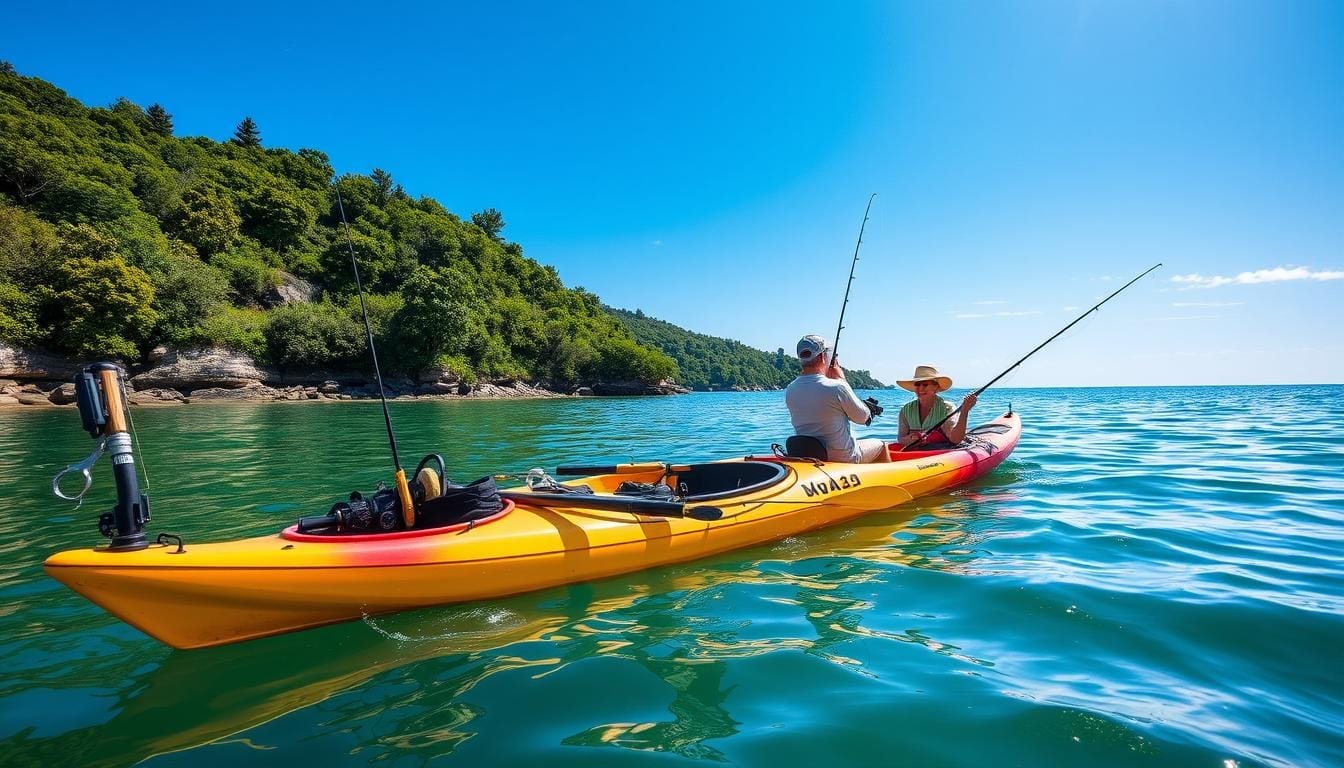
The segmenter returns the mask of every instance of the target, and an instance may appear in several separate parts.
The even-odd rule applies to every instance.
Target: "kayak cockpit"
[[[788,474],[788,469],[781,462],[733,461],[690,465],[683,471],[677,472],[668,479],[674,490],[688,502],[706,501],[738,495],[773,486],[783,481]]]

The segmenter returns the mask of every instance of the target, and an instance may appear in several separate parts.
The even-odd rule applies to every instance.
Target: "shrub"
[[[268,320],[267,313],[262,310],[228,306],[205,318],[195,329],[189,341],[210,345],[220,346],[249,355],[257,360],[266,360],[268,352],[266,334]]]
[[[296,303],[272,310],[265,331],[266,343],[270,361],[280,366],[309,367],[313,368],[350,362],[366,350],[363,326],[354,320],[343,309],[328,303]]]
[[[36,345],[41,336],[41,330],[38,325],[36,299],[16,285],[10,283],[0,282],[0,340],[21,348]]]
[[[228,303],[228,281],[222,272],[194,258],[174,255],[166,259],[166,270],[152,277],[155,290],[155,308],[159,314],[159,333],[161,338],[178,341],[188,338],[196,325]]]
[[[275,269],[267,263],[263,253],[263,249],[251,241],[212,257],[211,264],[223,273],[234,296],[241,301],[249,303],[259,303],[279,281]]]

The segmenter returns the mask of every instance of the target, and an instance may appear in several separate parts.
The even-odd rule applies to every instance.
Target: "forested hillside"
[[[675,360],[680,371],[680,382],[694,389],[770,388],[786,386],[799,373],[799,360],[781,348],[769,353],[746,346],[737,341],[695,333],[666,322],[649,317],[639,310],[632,312],[620,309],[607,308],[641,344],[658,350]],[[875,389],[885,387],[865,370],[846,370],[847,380],[856,389]]]
[[[106,108],[88,108],[43,80],[22,76],[0,62],[0,342],[79,357],[112,356],[134,363],[156,345],[222,345],[284,370],[367,364],[365,339],[329,161],[320,150],[267,148],[259,125],[244,117],[230,142],[174,135],[172,116],[161,106],[118,101]],[[638,344],[589,291],[564,287],[553,268],[541,266],[503,237],[504,217],[492,208],[462,219],[428,197],[413,198],[384,170],[345,176],[338,179],[385,369],[404,373],[438,365],[472,377],[520,378],[566,385],[582,382],[676,378],[676,364],[664,354]]]

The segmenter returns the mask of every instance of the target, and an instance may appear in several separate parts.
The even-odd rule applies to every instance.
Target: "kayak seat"
[[[442,492],[442,482],[439,473],[430,467],[422,467],[415,475],[411,487],[413,500],[417,507],[427,500],[438,498]]]
[[[824,461],[828,460],[828,452],[822,441],[816,437],[800,435],[793,435],[786,440],[785,449],[785,455],[794,458],[804,458]]]

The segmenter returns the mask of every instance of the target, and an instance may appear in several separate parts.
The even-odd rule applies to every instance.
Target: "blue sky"
[[[385,168],[414,195],[432,196],[463,216],[490,206],[505,213],[507,238],[609,303],[772,351],[811,331],[833,335],[864,204],[877,191],[840,343],[840,358],[890,381],[932,362],[966,387],[982,384],[1129,278],[1160,261],[1165,265],[1029,360],[1002,383],[1013,386],[1344,382],[1344,337],[1337,311],[1344,299],[1344,4],[1311,2],[751,3],[228,3],[70,3],[10,3],[0,33],[0,57],[96,106],[123,96],[141,104],[163,103],[179,134],[227,139],[245,114],[258,121],[265,145],[325,150],[340,173]]]

